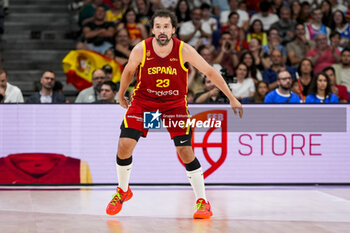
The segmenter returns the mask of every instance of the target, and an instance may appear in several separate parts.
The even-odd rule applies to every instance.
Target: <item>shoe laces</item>
[[[112,198],[113,198],[110,204],[112,205],[116,205],[116,204],[120,199],[121,201],[121,194],[118,192],[116,192],[113,196],[112,194]]]
[[[202,201],[204,200],[199,200],[198,204],[197,202],[196,204],[193,208],[193,210],[204,210],[205,208],[205,202]]]

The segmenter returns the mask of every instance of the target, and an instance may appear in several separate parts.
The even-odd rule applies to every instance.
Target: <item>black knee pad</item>
[[[126,166],[131,164],[132,162],[132,156],[129,157],[131,158],[125,159],[120,159],[117,155],[116,161],[118,165],[122,166]]]
[[[173,139],[175,146],[191,146],[192,133],[191,129],[188,135],[183,135],[175,136]]]
[[[124,121],[123,121],[120,128],[121,129],[120,138],[130,138],[135,140],[138,141],[141,136],[142,136],[143,132],[135,129],[129,128],[125,128]]]

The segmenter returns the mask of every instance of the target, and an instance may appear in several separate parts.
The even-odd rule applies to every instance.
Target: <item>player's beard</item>
[[[156,38],[157,41],[160,46],[165,46],[170,42],[171,38],[172,37],[168,38],[168,36],[164,34],[160,34],[158,37],[158,38]],[[163,40],[159,39],[160,36],[166,36],[166,40],[162,41]]]

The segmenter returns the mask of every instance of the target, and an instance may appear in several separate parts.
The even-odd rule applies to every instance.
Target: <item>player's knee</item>
[[[136,144],[136,141],[134,139],[126,138],[120,138],[118,145],[118,157],[121,159],[126,159],[130,157]]]
[[[195,157],[191,146],[177,146],[176,148],[179,155],[183,163],[189,163],[193,161]]]

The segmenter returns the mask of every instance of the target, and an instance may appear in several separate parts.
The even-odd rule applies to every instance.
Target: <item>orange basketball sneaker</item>
[[[211,210],[211,208],[210,203],[205,201],[205,200],[201,198],[197,200],[196,205],[194,208],[196,209],[196,211],[193,216],[194,219],[209,219],[213,214]]]
[[[130,200],[132,198],[133,194],[129,186],[128,189],[125,193],[121,188],[117,187],[117,191],[113,196],[113,198],[109,203],[106,209],[106,213],[109,215],[114,215],[120,212],[122,208],[123,202]]]

